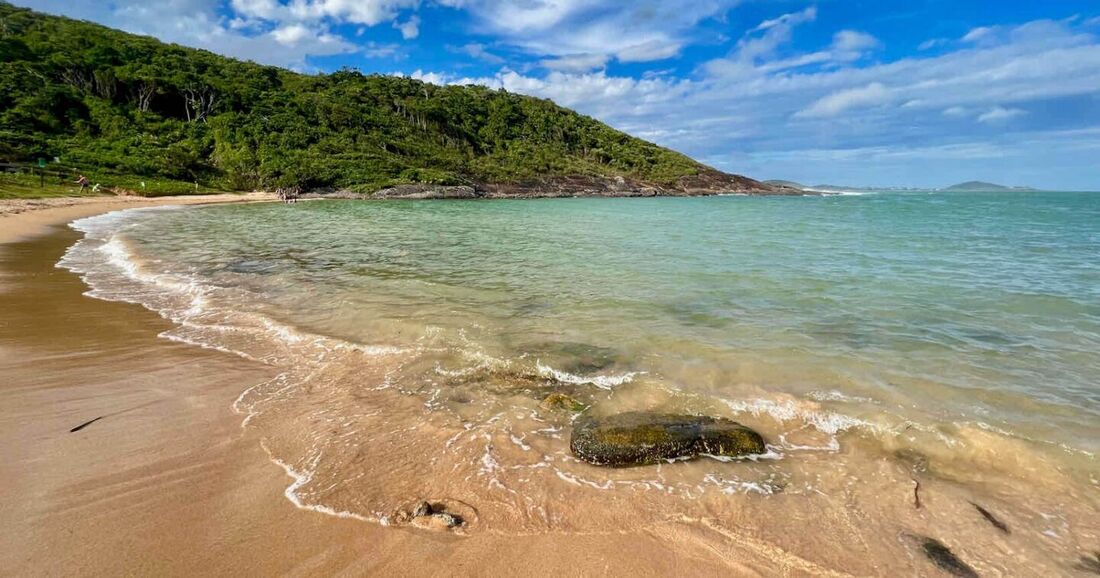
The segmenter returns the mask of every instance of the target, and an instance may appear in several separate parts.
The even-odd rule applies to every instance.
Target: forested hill
[[[85,22],[45,15],[0,2],[0,162],[24,163],[43,158],[105,178],[139,177],[201,184],[205,189],[246,190],[292,187],[366,192],[403,183],[461,184],[522,195],[542,186],[550,191],[595,192],[602,188],[676,194],[733,191],[784,192],[779,188],[713,170],[681,154],[629,136],[595,120],[543,100],[475,86],[438,86],[407,78],[361,74],[350,69],[323,75],[306,75],[164,43]]]

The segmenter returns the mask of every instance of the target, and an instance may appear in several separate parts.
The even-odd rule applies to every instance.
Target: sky
[[[762,179],[787,179],[809,184],[939,187],[970,179],[1071,190],[1100,190],[1100,3],[1095,0],[817,0],[243,0],[16,0],[15,4],[82,19],[234,57],[316,74],[349,67],[368,73],[407,75],[434,83],[475,83],[553,100],[635,135],[680,151],[720,169]]]

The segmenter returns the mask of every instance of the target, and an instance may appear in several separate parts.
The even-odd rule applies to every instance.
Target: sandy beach
[[[685,520],[595,534],[555,534],[511,536],[486,533],[458,536],[421,530],[388,528],[299,509],[283,496],[290,480],[282,469],[270,461],[256,438],[243,428],[231,405],[243,389],[270,376],[269,368],[234,356],[156,338],[170,323],[139,306],[91,299],[77,276],[54,265],[79,235],[64,225],[74,218],[135,206],[265,199],[259,195],[150,200],[84,200],[2,217],[0,257],[0,444],[2,448],[0,518],[8,537],[0,547],[0,566],[7,575],[321,575],[340,573],[394,575],[507,575],[521,567],[529,575],[810,574],[830,573],[827,568],[779,550],[749,535],[730,537]]]
[[[67,225],[75,219],[131,207],[272,200],[263,194],[156,200],[108,199],[59,200],[44,208],[9,201],[0,223],[0,442],[3,453],[0,519],[10,537],[0,545],[0,567],[5,575],[486,575],[589,576],[610,575],[945,575],[952,563],[934,560],[939,548],[949,548],[980,575],[1087,569],[1096,533],[1092,497],[1047,455],[973,427],[953,432],[972,450],[958,458],[953,454],[884,453],[869,440],[851,436],[831,451],[803,453],[789,460],[827,491],[787,490],[712,492],[684,501],[664,488],[630,481],[630,470],[575,470],[590,480],[559,472],[553,483],[531,483],[523,469],[532,454],[521,438],[488,441],[500,463],[481,455],[479,436],[456,465],[432,457],[456,426],[449,414],[422,417],[424,398],[373,386],[385,380],[369,360],[349,354],[318,371],[304,358],[300,369],[312,375],[294,401],[252,411],[256,400],[267,404],[284,367],[169,339],[180,326],[139,305],[90,297],[84,280],[57,262],[83,235]],[[427,498],[465,507],[468,524],[458,531],[389,525],[357,515],[369,499],[412,504]],[[345,419],[382,413],[412,427],[366,422],[348,442],[323,417],[329,410]],[[306,455],[325,442],[331,460],[305,478],[279,457]],[[513,502],[486,494],[480,479],[487,467],[525,493]],[[714,465],[699,462],[652,470],[667,485],[706,471]],[[652,393],[627,387],[620,390],[620,403],[653,403]],[[966,474],[979,465],[991,472],[1012,457],[1014,477]],[[730,464],[732,478],[767,464]],[[820,437],[797,432],[796,444],[821,444]],[[303,212],[289,209],[271,214],[299,218]],[[606,492],[613,479],[625,489]],[[747,415],[753,425],[768,423]]]

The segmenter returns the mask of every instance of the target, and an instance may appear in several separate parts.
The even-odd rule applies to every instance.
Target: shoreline
[[[139,305],[99,300],[82,295],[87,288],[76,274],[54,267],[59,257],[81,235],[64,225],[75,219],[127,208],[179,204],[179,199],[112,202],[108,199],[24,212],[0,219],[0,384],[0,446],[6,458],[0,470],[7,482],[0,492],[0,520],[13,538],[0,546],[0,566],[17,575],[190,574],[232,574],[244,567],[261,574],[329,575],[340,572],[389,575],[504,575],[521,565],[533,575],[642,575],[754,573],[779,565],[800,574],[833,573],[826,567],[782,551],[780,558],[767,543],[732,541],[719,532],[684,519],[612,533],[516,535],[479,532],[465,537],[411,528],[391,528],[302,509],[285,496],[294,479],[265,452],[258,436],[243,428],[232,404],[246,389],[271,377],[271,368],[239,357],[157,337],[173,324]],[[196,197],[185,204],[238,201]]]

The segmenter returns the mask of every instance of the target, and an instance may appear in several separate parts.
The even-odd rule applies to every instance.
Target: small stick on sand
[[[107,416],[100,416],[98,417],[83,423],[71,429],[69,433],[74,433],[79,431],[92,424],[93,423],[102,419]]]
[[[920,491],[921,485],[919,481],[913,478],[914,485],[914,503],[915,509],[920,509],[921,507]]]

